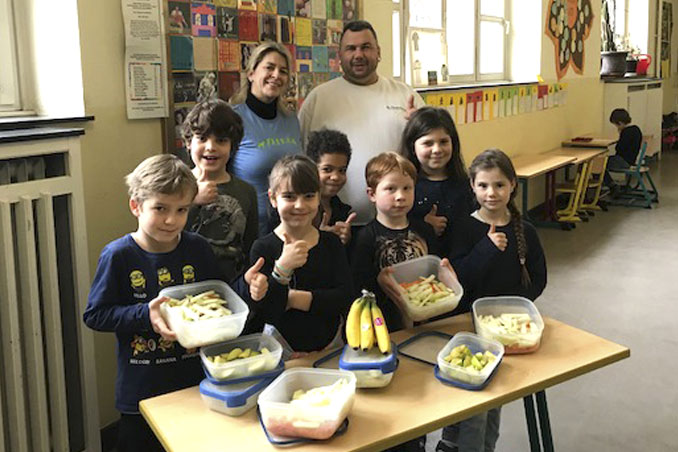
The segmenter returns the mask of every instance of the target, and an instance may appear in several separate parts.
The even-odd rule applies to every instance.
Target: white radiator
[[[89,276],[79,137],[72,137],[0,144],[0,363],[0,452],[100,452],[98,412],[92,335],[81,321],[90,281]]]

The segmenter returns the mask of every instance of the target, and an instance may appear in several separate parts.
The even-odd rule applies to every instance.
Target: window
[[[16,54],[16,45],[14,37],[14,28],[12,4],[12,0],[0,0],[0,112],[5,111],[14,111],[21,109],[18,80],[18,68]]]
[[[407,38],[404,50],[404,67],[406,82],[416,87],[429,85],[429,75],[438,84],[508,80],[508,41],[510,0],[403,0],[407,24],[405,34]]]

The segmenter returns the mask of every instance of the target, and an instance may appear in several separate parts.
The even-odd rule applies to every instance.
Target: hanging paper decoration
[[[545,34],[553,41],[555,49],[555,58],[557,78],[561,79],[566,73],[570,64],[577,75],[582,74],[584,66],[584,42],[588,37],[592,27],[593,15],[591,0],[551,0],[548,7]]]

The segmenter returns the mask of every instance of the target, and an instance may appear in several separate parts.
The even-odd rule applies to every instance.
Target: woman
[[[286,48],[276,42],[265,42],[258,46],[254,51],[248,62],[246,71],[248,83],[242,85],[239,91],[231,97],[230,101],[235,111],[242,117],[244,128],[244,136],[235,154],[230,161],[230,170],[232,174],[252,185],[257,192],[259,219],[259,236],[262,237],[272,231],[273,227],[270,220],[268,196],[268,176],[275,163],[285,155],[301,153],[301,144],[300,127],[296,114],[290,110],[283,97],[289,85],[291,58]]]

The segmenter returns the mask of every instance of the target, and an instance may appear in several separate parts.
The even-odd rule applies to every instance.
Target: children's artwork
[[[258,9],[257,4],[257,0],[238,0],[238,9],[240,10],[255,11],[255,13]]]
[[[208,73],[196,74],[198,82],[197,101],[200,102],[213,98],[217,98],[217,80],[215,72],[206,72]]]
[[[291,57],[291,61],[290,64],[291,68],[290,73],[293,73],[295,68],[296,68],[296,46],[293,44],[283,44],[287,49]]]
[[[240,42],[241,62],[241,70],[247,70],[247,65],[252,54],[258,45],[256,42],[252,43],[248,43]]]
[[[260,27],[260,34],[259,41],[277,41],[277,23],[276,16],[272,15],[260,15],[259,25]]]
[[[327,19],[326,6],[326,0],[311,0],[311,10],[313,18],[322,19]]]
[[[222,7],[217,7],[217,34],[219,38],[237,39],[239,38],[238,29],[238,9]]]
[[[343,76],[343,73],[339,72],[330,72],[330,80],[332,80],[336,78],[339,78]]]
[[[527,95],[526,97],[527,88],[524,86],[520,86],[519,89],[518,113],[521,114],[528,112],[527,101]]]
[[[315,72],[313,75],[313,82],[314,80],[313,86],[316,87],[330,80],[330,74],[327,72]]]
[[[174,105],[195,102],[197,97],[196,81],[192,72],[187,73],[173,73],[172,75],[173,97]]]
[[[192,31],[193,36],[200,37],[216,37],[216,8],[213,4],[201,3],[195,3],[191,3]]]
[[[183,2],[173,1],[169,1],[167,8],[169,18],[168,21],[168,29],[169,33],[182,34],[190,34],[191,28],[187,21],[191,17],[190,10],[190,4]]]
[[[328,47],[328,63],[330,72],[341,72],[341,65],[339,55],[339,48],[335,46],[330,46],[332,47]]]
[[[214,39],[209,38],[193,37],[194,70],[199,71],[212,71],[217,69],[217,65],[216,44]]]
[[[238,71],[242,68],[240,63],[241,55],[240,46],[237,40],[226,40],[220,39],[218,42],[218,70],[221,72],[234,71]]]
[[[351,21],[357,18],[356,10],[356,0],[343,0],[343,21]]]
[[[326,0],[327,16],[328,19],[334,19],[341,20],[343,19],[343,15],[342,0]]]
[[[312,47],[308,46],[302,46],[296,45],[296,66],[297,72],[307,73],[312,71]]]
[[[241,74],[238,72],[219,72],[218,91],[218,97],[225,101],[228,101],[232,95],[236,93],[239,89],[241,85]]]
[[[339,20],[327,20],[326,23],[328,39],[327,41],[328,45],[334,45],[339,46],[340,44],[341,35],[343,27],[343,22]]]
[[[298,17],[295,20],[295,36],[296,44],[302,46],[312,46],[312,27],[311,20],[306,18]]]
[[[242,41],[258,41],[259,38],[258,15],[256,11],[239,11],[239,39]]]
[[[297,78],[298,86],[298,96],[300,100],[305,99],[313,88],[313,74],[309,73],[300,73]]]
[[[170,52],[171,68],[173,71],[182,70],[193,70],[193,49],[192,38],[188,36],[182,36],[172,35],[170,38]]]
[[[277,5],[277,11],[279,15],[290,16],[295,16],[295,4],[294,0],[278,0]]]
[[[311,18],[311,0],[295,0],[295,8],[296,16],[300,17]]]
[[[492,89],[490,92],[490,102],[491,104],[490,119],[494,119],[499,117],[499,90],[497,89]]]
[[[293,19],[290,17],[282,16],[278,16],[278,34],[280,42],[286,44],[292,43],[294,38],[293,29]]]
[[[269,14],[273,14],[273,15],[277,13],[277,4],[276,0],[259,0],[259,11],[260,13]]]
[[[233,9],[237,9],[238,5],[238,1],[236,0],[214,0],[213,3],[218,7],[224,7]]]
[[[594,16],[592,8],[591,0],[550,0],[547,12],[545,34],[553,41],[555,53],[555,66],[558,79],[564,77],[570,64],[576,74],[583,74],[584,64],[584,42],[588,37],[591,30]]]
[[[326,20],[322,19],[312,19],[312,41],[313,45],[325,45],[327,41],[327,29]]]
[[[297,95],[297,75],[295,72],[291,72],[287,89],[284,95],[285,99],[296,99]],[[296,104],[293,100],[290,104],[294,105],[296,110]]]
[[[329,72],[328,55],[328,48],[325,46],[313,46],[312,51],[312,66],[314,72]]]
[[[456,121],[457,125],[462,125],[465,123],[466,111],[465,96],[466,95],[462,94],[455,95],[456,113]]]
[[[185,144],[183,138],[183,124],[186,117],[192,108],[192,104],[191,106],[186,106],[176,107],[174,111],[175,149],[185,149]]]

